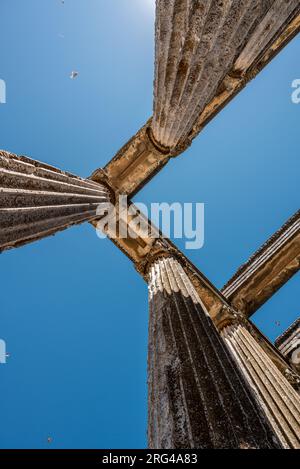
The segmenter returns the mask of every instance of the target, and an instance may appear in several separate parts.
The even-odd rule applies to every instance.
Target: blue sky
[[[108,240],[99,240],[90,225],[82,225],[35,244],[1,255],[1,320],[0,337],[6,341],[10,357],[6,365],[0,365],[2,400],[0,448],[46,448],[48,436],[53,437],[52,448],[142,448],[146,446],[147,288],[126,257]],[[58,0],[2,0],[0,38],[3,45],[0,66],[0,77],[7,83],[7,104],[0,106],[0,148],[49,163],[83,176],[89,176],[93,170],[104,165],[151,115],[152,105],[154,13],[152,0],[66,0],[64,5]],[[206,206],[205,243],[203,250],[187,252],[194,262],[220,288],[242,263],[299,208],[299,128],[300,106],[291,103],[292,81],[300,76],[299,57],[300,39],[296,38],[255,81],[250,84],[204,131],[185,154],[173,161],[134,198],[140,202],[204,202]],[[298,316],[299,275],[293,279],[254,316],[255,323],[273,340]],[[68,78],[72,70],[80,72],[76,81]]]

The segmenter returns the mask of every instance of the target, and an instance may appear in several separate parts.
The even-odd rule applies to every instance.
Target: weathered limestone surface
[[[156,37],[156,60],[154,101],[154,113],[152,127],[154,138],[166,148],[183,147],[198,133],[198,121],[201,115],[216,96],[225,89],[232,91],[240,85],[240,81],[244,80],[247,73],[278,38],[291,22],[296,18],[300,11],[299,0],[284,1],[280,0],[232,0],[228,1],[210,0],[157,0]]]
[[[237,322],[223,329],[222,334],[228,346],[244,374],[250,383],[266,413],[278,437],[285,448],[300,449],[300,399],[299,395],[279,371],[256,341],[245,323],[241,323]]]
[[[0,251],[25,244],[55,233],[72,225],[92,220],[97,218],[96,211],[100,203],[109,202],[109,190],[105,187],[89,180],[85,180],[71,174],[59,170],[53,167],[28,158],[1,151],[0,156]]]
[[[281,227],[237,272],[222,289],[223,294],[235,309],[237,309],[249,317],[295,274],[299,271],[300,263],[300,210]]]
[[[264,414],[238,369],[223,341],[201,302],[197,293],[179,262],[173,258],[156,259],[150,269],[149,278],[149,298],[150,304],[148,377],[149,381],[149,398],[148,433],[149,447],[166,449],[179,448],[278,448],[280,445]]]
[[[275,343],[276,346],[279,350],[289,361],[291,365],[296,371],[300,373],[300,318],[294,322],[280,337],[278,337]]]

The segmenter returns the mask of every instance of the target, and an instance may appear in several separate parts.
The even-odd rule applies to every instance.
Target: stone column
[[[282,445],[286,448],[300,449],[300,398],[298,394],[256,341],[251,332],[251,324],[245,319],[237,314],[231,325],[227,325],[222,331],[222,335],[229,349],[255,393]]]
[[[85,221],[91,221],[97,218],[96,210],[100,203],[109,202],[109,190],[102,185],[92,181],[83,179],[50,166],[28,158],[1,151],[0,156],[0,251],[25,244],[55,233],[72,225],[81,223]]]
[[[156,17],[156,54],[154,105],[154,114],[152,128],[154,139],[161,145],[171,149],[183,146],[197,134],[197,121],[207,106],[225,90],[228,90],[228,96],[237,79],[239,83],[249,68],[255,64],[276,38],[291,16],[299,12],[299,0],[293,0],[282,2],[282,0],[235,0],[229,1],[209,0],[157,0]]]
[[[148,437],[149,447],[157,449],[222,448],[248,449],[253,448],[279,448],[280,444],[265,416],[222,339],[179,261],[173,257],[155,258],[149,269],[149,292],[150,310],[149,333],[148,379],[149,393]]]

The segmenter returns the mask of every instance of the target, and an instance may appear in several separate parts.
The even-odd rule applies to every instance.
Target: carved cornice
[[[234,308],[238,309],[246,315],[250,316],[298,271],[300,266],[300,210],[295,214],[244,264],[222,289],[222,292]]]
[[[270,254],[276,250],[280,249],[281,246],[292,237],[298,234],[300,226],[300,209],[278,230],[254,253],[245,264],[243,264],[226,284],[223,288],[224,292],[232,288],[234,288],[233,283],[238,280],[240,280],[241,274],[251,267],[263,256],[270,250]]]
[[[293,334],[299,331],[300,333],[300,317],[292,323],[280,336],[276,339],[275,344],[278,348],[281,346],[293,336]]]

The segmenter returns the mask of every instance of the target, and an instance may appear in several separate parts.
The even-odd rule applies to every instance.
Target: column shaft
[[[97,216],[96,211],[99,204],[109,201],[109,192],[104,186],[89,180],[85,180],[71,174],[59,170],[53,167],[28,158],[1,151],[0,156],[0,251],[22,245],[55,233],[72,225],[94,220]]]
[[[225,344],[204,308],[186,273],[178,261],[173,258],[165,258],[156,261],[151,268],[149,276],[150,317],[149,328],[149,356],[148,360],[149,410],[148,437],[150,448],[276,448],[280,445],[251,391],[238,369]]]
[[[299,0],[292,0],[284,3],[280,0],[234,0],[230,1],[206,0],[157,0],[155,89],[154,94],[154,114],[152,126],[153,135],[157,142],[170,149],[182,145],[191,137],[195,136],[194,126],[207,105],[226,88],[230,89],[231,83],[236,77],[241,78],[259,59],[270,43],[275,40],[289,18],[299,10]]]

